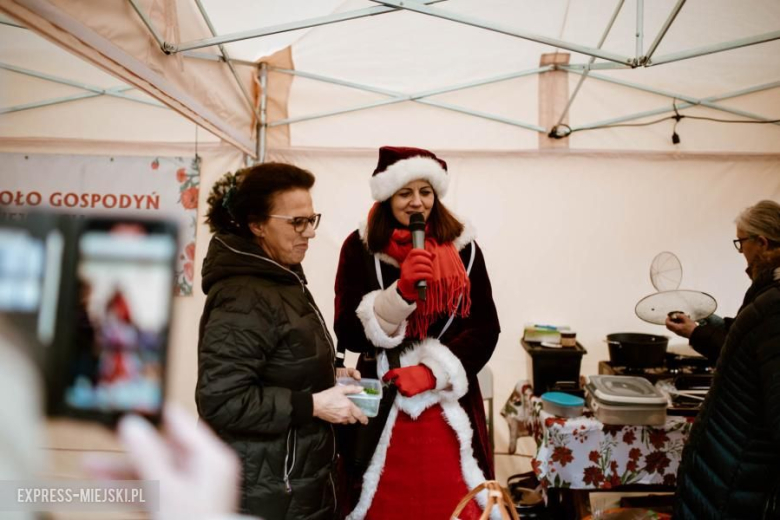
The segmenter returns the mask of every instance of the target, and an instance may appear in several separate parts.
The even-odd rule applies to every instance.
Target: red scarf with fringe
[[[470,294],[470,281],[460,257],[452,242],[440,244],[426,233],[425,249],[433,254],[433,279],[427,284],[427,300],[417,302],[417,309],[410,315],[407,330],[407,337],[424,338],[430,325],[443,316],[456,315],[462,317],[469,316],[471,303]],[[395,260],[401,265],[412,248],[411,232],[406,228],[394,230],[389,242],[383,252]]]

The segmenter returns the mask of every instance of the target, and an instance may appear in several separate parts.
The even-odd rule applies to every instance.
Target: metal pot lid
[[[670,252],[664,251],[655,256],[651,264],[650,271],[651,282],[657,291],[669,291],[678,289],[681,283],[683,272],[681,264],[677,256]]]
[[[647,296],[638,302],[635,308],[636,315],[644,321],[659,325],[664,325],[667,317],[672,312],[681,312],[688,315],[692,320],[697,321],[704,319],[714,313],[717,308],[717,303],[714,297],[704,292],[689,290],[672,290],[655,293]]]
[[[593,396],[605,403],[615,405],[635,405],[640,404],[658,406],[667,406],[667,398],[645,378],[634,376],[599,375],[588,376],[589,387]]]

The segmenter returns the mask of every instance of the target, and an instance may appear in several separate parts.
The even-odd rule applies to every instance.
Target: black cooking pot
[[[660,366],[664,364],[668,341],[668,336],[637,333],[616,333],[606,335],[609,348],[610,363],[614,366],[621,366],[629,368],[644,368]]]

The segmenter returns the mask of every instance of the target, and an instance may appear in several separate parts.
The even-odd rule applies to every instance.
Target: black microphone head
[[[414,213],[410,215],[410,220],[409,229],[413,231],[420,230],[425,230],[425,221],[423,213]]]

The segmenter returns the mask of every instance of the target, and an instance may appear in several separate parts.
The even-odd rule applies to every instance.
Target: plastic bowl
[[[347,397],[355,403],[364,413],[368,417],[377,417],[380,402],[382,398],[382,384],[378,379],[364,378],[360,380],[356,380],[350,377],[342,377],[337,379],[337,385],[343,386],[354,385],[362,386],[365,390],[359,394],[348,394]]]
[[[584,404],[584,399],[573,395],[561,392],[545,392],[541,397],[544,411],[556,416],[566,418],[577,417],[583,414]]]

